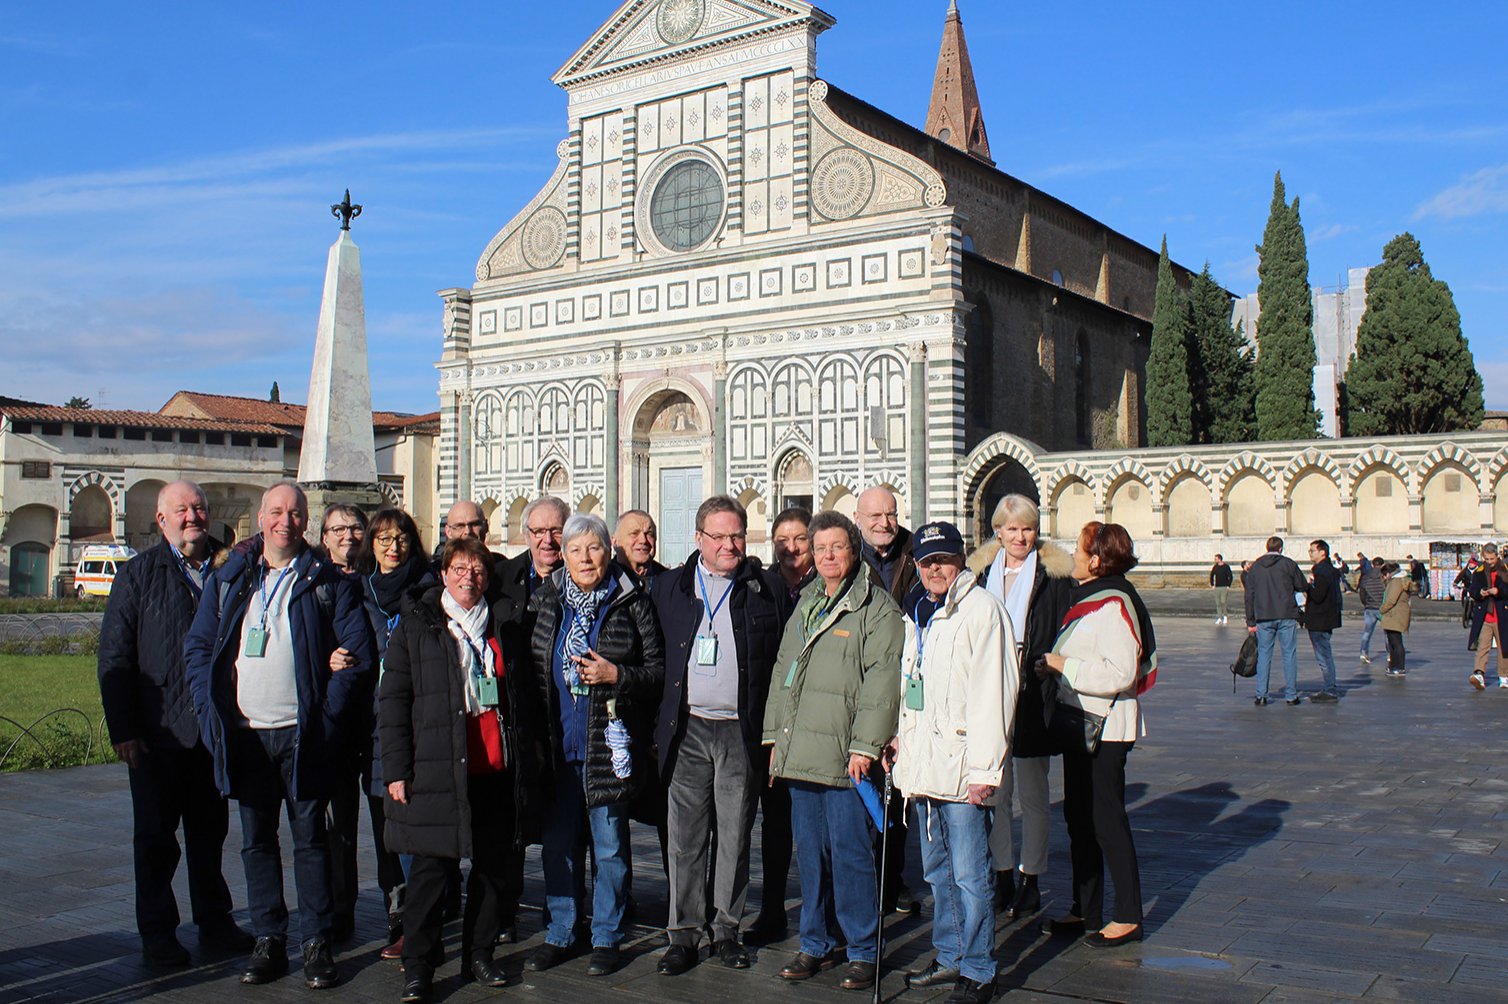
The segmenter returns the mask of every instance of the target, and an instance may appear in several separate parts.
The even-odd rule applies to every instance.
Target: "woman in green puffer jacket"
[[[897,603],[863,571],[859,530],[841,513],[823,512],[809,526],[818,577],[805,588],[787,625],[776,661],[764,719],[764,744],[771,749],[770,776],[788,781],[801,881],[800,951],[779,975],[788,980],[806,979],[825,967],[836,943],[826,924],[827,905],[831,901],[847,944],[848,967],[840,982],[845,989],[863,989],[874,984],[877,952],[876,875],[873,848],[876,831],[863,801],[854,788],[896,732],[900,694],[900,660],[904,637],[903,619]]]

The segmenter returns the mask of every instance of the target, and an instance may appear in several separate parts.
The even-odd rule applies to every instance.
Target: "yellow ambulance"
[[[84,548],[75,571],[75,594],[80,599],[90,596],[104,597],[109,595],[115,576],[137,552],[128,546],[112,544],[108,545],[89,545]]]

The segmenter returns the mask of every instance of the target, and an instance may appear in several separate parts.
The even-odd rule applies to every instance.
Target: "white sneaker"
[[[1369,656],[1365,653],[1359,653],[1359,659],[1362,663],[1369,664],[1371,663]]]
[[[1501,689],[1508,689],[1508,678],[1499,677],[1499,681],[1498,686]]]
[[[1486,685],[1484,674],[1477,672],[1473,672],[1469,678],[1469,681],[1472,687],[1478,690],[1484,690]]]

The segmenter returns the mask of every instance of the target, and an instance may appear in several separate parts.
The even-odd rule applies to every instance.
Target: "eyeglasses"
[[[526,527],[526,532],[532,537],[536,539],[542,539],[546,537],[557,538],[563,534],[563,527]]]
[[[747,532],[740,532],[729,534],[721,534],[699,531],[699,535],[709,540],[716,546],[721,546],[726,543],[732,543],[736,544],[745,542],[747,538]]]
[[[349,525],[332,525],[325,528],[326,533],[338,536],[354,536],[359,537],[363,535],[364,530],[360,525],[354,524]]]
[[[475,520],[471,521],[451,522],[446,525],[464,531],[478,531],[486,528],[488,524],[485,520]]]
[[[406,535],[399,533],[380,534],[372,539],[377,548],[386,548],[396,546],[398,550],[408,550],[409,544]]]
[[[454,564],[445,571],[452,577],[458,579],[482,579],[486,577],[488,571],[481,565],[472,565]]]
[[[853,551],[852,547],[846,543],[829,545],[821,545],[813,548],[813,553],[818,556],[838,555],[849,554]]]
[[[921,569],[929,569],[941,565],[946,565],[954,563],[960,556],[954,555],[932,555],[915,561],[916,565]]]

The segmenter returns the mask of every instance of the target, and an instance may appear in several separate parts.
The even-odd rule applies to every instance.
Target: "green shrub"
[[[118,760],[111,748],[95,737],[93,727],[78,715],[65,714],[53,717],[31,727],[28,734],[19,732],[7,723],[0,723],[0,756],[10,749],[1,769],[9,771],[78,766],[88,763],[114,762]]]
[[[39,597],[0,597],[0,614],[71,613],[104,612],[106,599],[102,597],[89,597],[81,600],[72,598],[60,599],[51,599]]]

